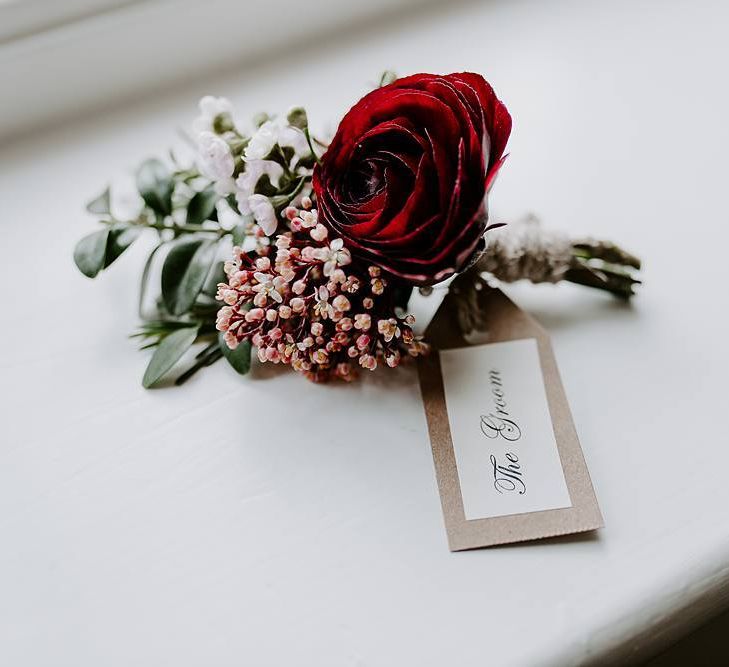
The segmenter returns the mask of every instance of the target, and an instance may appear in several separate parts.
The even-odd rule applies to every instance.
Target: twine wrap
[[[534,283],[556,283],[563,280],[573,261],[573,244],[569,237],[560,233],[544,229],[536,217],[530,216],[524,219],[490,231],[486,235],[486,250],[476,264],[476,270],[487,272],[503,282],[514,282],[518,280],[527,279]]]

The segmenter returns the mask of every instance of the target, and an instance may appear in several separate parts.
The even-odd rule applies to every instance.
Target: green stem
[[[135,220],[125,222],[113,218],[99,220],[103,224],[109,225],[120,224],[130,224],[136,226],[163,231],[169,231],[187,233],[208,233],[215,234],[221,237],[232,233],[232,230],[228,230],[220,227],[216,229],[197,224],[176,224],[178,223],[167,224],[159,221],[151,222],[146,216],[141,216]]]
[[[634,277],[631,271],[640,268],[640,260],[614,245],[605,243],[576,243],[573,248],[574,254],[572,264],[565,274],[564,279],[570,282],[607,291],[620,298],[628,299],[635,294],[634,287],[638,284],[642,284],[640,280]]]
[[[178,224],[166,225],[163,223],[152,223],[145,226],[162,231],[167,230],[171,230],[175,232],[193,233],[204,232],[216,234],[221,237],[231,233],[231,230],[227,230],[222,228],[217,229],[205,227],[203,225],[185,224]]]
[[[322,163],[320,159],[313,147],[312,140],[309,130],[308,125],[303,131],[307,141],[310,150],[316,162],[320,167]]]

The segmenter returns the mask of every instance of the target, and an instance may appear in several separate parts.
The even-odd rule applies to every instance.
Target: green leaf
[[[160,160],[153,158],[145,161],[139,168],[136,175],[136,181],[137,189],[147,205],[156,212],[168,216],[172,210],[171,200],[174,184],[170,171]]]
[[[217,290],[217,285],[220,283],[227,283],[228,279],[224,270],[224,261],[217,261],[207,277],[202,289],[202,293],[213,298],[216,296]]]
[[[187,207],[186,224],[200,224],[209,219],[214,219],[213,215],[216,211],[216,204],[220,197],[215,192],[211,187],[196,193],[191,199]]]
[[[251,364],[251,342],[246,340],[240,343],[235,350],[230,349],[224,340],[224,334],[219,331],[218,338],[219,347],[224,356],[229,363],[239,374],[244,375],[249,372]]]
[[[243,222],[232,229],[232,242],[234,246],[242,246],[249,233],[250,226],[254,219],[252,215],[248,214],[249,215],[242,216]]]
[[[198,334],[199,326],[191,326],[172,332],[162,340],[156,349],[148,365],[143,378],[142,383],[145,388],[150,388],[165,375],[193,344]]]
[[[163,265],[161,279],[162,294],[165,305],[172,315],[181,315],[188,311],[193,304],[204,284],[216,254],[217,241],[208,239],[190,238],[179,242],[172,248],[167,256]]]
[[[77,244],[74,250],[74,260],[79,270],[85,275],[90,278],[94,278],[105,266],[106,251],[109,235],[111,230],[108,226],[82,238]]]
[[[154,258],[159,249],[165,244],[160,242],[150,253],[146,259],[141,277],[138,305],[138,314],[141,320],[147,319],[144,314],[144,304],[146,296],[149,279],[149,276]]]
[[[98,197],[91,201],[86,206],[86,210],[91,213],[100,214],[110,214],[110,189],[108,186]]]
[[[234,194],[230,194],[225,198],[227,203],[230,207],[235,213],[240,215],[240,212],[236,198]]]
[[[114,225],[110,230],[106,248],[104,268],[109,266],[133,243],[140,234],[142,230],[142,228],[125,225]]]

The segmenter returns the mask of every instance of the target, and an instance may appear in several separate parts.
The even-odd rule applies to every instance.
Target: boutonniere
[[[278,117],[260,116],[247,126],[238,122],[228,99],[204,97],[194,127],[197,156],[192,166],[149,159],[137,170],[136,183],[143,205],[131,220],[113,216],[109,189],[87,206],[104,227],[80,240],[73,255],[81,272],[92,278],[116,260],[144,230],[159,238],[142,271],[139,336],[147,347],[156,348],[142,381],[148,388],[167,375],[195,342],[205,342],[193,365],[176,378],[179,384],[204,367],[224,357],[241,373],[248,372],[252,353],[263,363],[284,364],[314,381],[351,380],[363,369],[392,367],[428,352],[428,343],[415,335],[407,305],[413,289],[425,291],[447,279],[463,297],[457,327],[489,316],[475,311],[467,293],[487,274],[502,281],[573,282],[606,290],[626,299],[632,295],[640,262],[610,242],[574,239],[544,230],[534,219],[506,225],[489,221],[488,196],[507,156],[505,152],[512,126],[511,116],[488,82],[476,73],[420,74],[398,79],[388,74],[345,115],[330,143],[312,136],[305,111],[297,107]],[[156,264],[160,264],[158,298],[150,313],[145,306]]]

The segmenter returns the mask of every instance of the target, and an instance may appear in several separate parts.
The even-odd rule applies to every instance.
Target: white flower
[[[295,128],[284,124],[280,131],[278,143],[282,146],[288,146],[293,148],[296,157],[301,157],[309,155],[311,153],[306,137],[302,131],[297,128]]]
[[[256,131],[251,138],[245,150],[245,156],[246,160],[261,160],[269,154],[278,141],[279,129],[278,125],[269,120],[263,123]]]
[[[198,133],[214,131],[214,122],[216,117],[224,113],[232,114],[233,109],[231,102],[226,98],[222,97],[204,96],[199,103],[200,114],[193,123],[193,130]]]
[[[319,223],[310,231],[310,235],[313,240],[320,242],[324,241],[327,238],[328,232],[327,228],[323,225]]]
[[[315,208],[313,210],[301,212],[300,217],[302,221],[302,226],[307,229],[316,227],[318,220],[318,214]]]
[[[345,312],[351,309],[351,304],[348,298],[342,294],[338,294],[333,300],[332,304],[336,310],[341,312]],[[237,291],[235,294],[237,300]]]
[[[232,193],[236,192],[236,185],[234,179],[231,177],[226,177],[228,178],[221,179],[214,182],[213,186],[216,193],[221,196],[225,196]]]
[[[378,333],[384,337],[385,342],[390,342],[395,337],[400,337],[400,330],[397,324],[397,320],[393,318],[387,319],[389,320],[382,319],[378,321]]]
[[[226,141],[211,132],[207,131],[200,133],[198,140],[198,145],[202,162],[201,167],[203,174],[212,180],[217,181],[223,181],[231,178],[234,170],[234,158],[230,149]]]
[[[279,180],[283,173],[283,169],[281,165],[275,162],[266,160],[250,160],[246,162],[245,169],[239,176],[236,181],[236,185],[242,190],[249,190],[251,195],[259,180],[264,174],[269,176],[270,181],[274,187],[278,187]]]
[[[255,188],[260,178],[264,175],[268,175],[269,179],[274,187],[278,187],[279,180],[283,172],[283,168],[277,163],[265,160],[251,160],[246,162],[245,169],[238,177],[235,182],[236,190],[236,197],[240,211],[243,215],[252,213],[249,207],[248,202],[248,198],[254,194]]]
[[[266,196],[259,194],[254,194],[248,197],[248,207],[253,215],[257,223],[268,237],[274,234],[277,228],[278,224],[276,217],[274,208],[270,201]]]
[[[308,155],[310,151],[306,138],[303,132],[297,128],[289,126],[284,119],[280,117],[275,119],[264,122],[253,135],[245,151],[246,161],[250,160],[263,159],[269,154],[276,144],[293,148],[296,158]]]
[[[319,249],[318,254],[319,258],[324,262],[323,271],[324,275],[328,276],[332,275],[338,266],[343,266],[351,263],[351,255],[348,249],[344,248],[344,242],[340,237],[332,241],[327,248]]]
[[[278,303],[282,302],[283,298],[281,293],[286,284],[285,280],[279,276],[273,277],[270,273],[255,272],[254,277],[259,283],[253,287],[253,291],[266,296]]]
[[[333,305],[328,302],[329,296],[329,292],[326,287],[321,286],[317,292],[315,292],[315,296],[316,302],[314,306],[314,314],[324,319],[335,316],[335,311]]]

